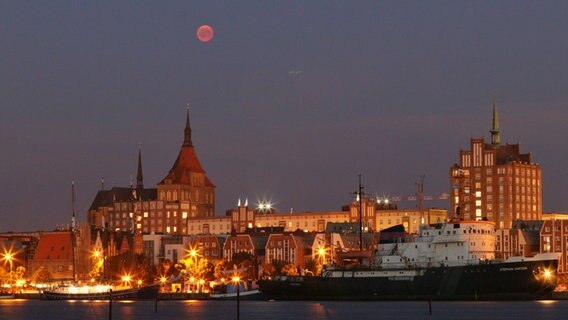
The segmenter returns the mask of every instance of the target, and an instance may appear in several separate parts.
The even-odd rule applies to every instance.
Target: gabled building
[[[540,252],[547,253],[549,252],[554,253],[558,253],[560,256],[558,269],[558,273],[563,275],[564,279],[568,280],[566,276],[568,273],[568,219],[564,220],[565,219],[559,220],[553,219],[544,221],[540,233]]]
[[[309,234],[302,235],[291,233],[286,233],[280,234],[274,233],[269,235],[266,245],[264,264],[270,264],[276,261],[293,264],[300,270],[304,268],[306,258],[310,258],[312,251],[310,245],[313,241],[314,237]],[[309,238],[311,240],[303,239],[305,238]]]
[[[226,236],[204,235],[199,235],[194,238],[191,247],[193,248],[197,248],[201,256],[211,262],[223,260],[223,245],[227,237]]]
[[[543,221],[539,220],[534,221],[517,220],[513,224],[511,229],[495,229],[495,256],[499,259],[506,259],[512,256],[520,256],[531,257],[538,253],[540,249],[540,230],[542,229]]]
[[[73,280],[76,276],[73,268],[74,266],[73,248],[72,241],[72,233],[68,230],[63,231],[47,232],[40,237],[34,258],[29,263],[29,274],[35,273],[39,268],[44,267],[51,275],[53,280]]]
[[[227,261],[231,261],[234,254],[241,252],[245,252],[251,255],[255,261],[255,268],[261,265],[265,258],[266,252],[266,245],[269,235],[262,233],[252,233],[246,234],[235,234],[227,237],[223,246],[223,259]]]

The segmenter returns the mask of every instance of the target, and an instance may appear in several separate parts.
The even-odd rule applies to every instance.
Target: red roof
[[[178,157],[167,175],[159,184],[161,185],[166,184],[178,184],[191,185],[190,173],[205,173],[197,157],[192,141],[192,132],[189,119],[189,109],[186,116],[186,125],[184,131],[184,141]],[[214,187],[213,183],[205,175],[205,186],[210,187]]]
[[[72,259],[71,240],[71,232],[57,232],[53,233],[43,234],[40,239],[37,246],[35,255],[34,260],[67,260]]]
[[[192,146],[183,146],[175,162],[167,175],[159,184],[166,184],[166,181],[169,180],[168,184],[191,184],[190,175],[191,172],[196,173],[205,173],[197,157],[195,150]],[[210,180],[205,176],[205,186],[214,186]]]

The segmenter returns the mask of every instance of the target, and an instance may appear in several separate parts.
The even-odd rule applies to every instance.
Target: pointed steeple
[[[491,141],[492,145],[497,146],[500,144],[500,139],[499,118],[498,111],[496,101],[496,99],[494,95],[493,104],[493,110],[492,129],[490,130],[491,136]]]
[[[192,142],[192,131],[190,126],[189,111],[189,105],[187,108],[186,123],[186,125],[184,131],[184,140],[183,144],[184,148],[186,146],[193,147]]]
[[[142,190],[144,188],[143,179],[142,165],[141,154],[141,144],[139,144],[138,162],[137,173],[137,182],[136,187],[138,190]]]

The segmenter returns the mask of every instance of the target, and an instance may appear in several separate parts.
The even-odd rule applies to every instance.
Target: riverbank
[[[165,293],[161,292],[163,293],[158,293],[157,299],[166,301],[171,300],[210,300],[210,293]],[[43,294],[36,292],[28,292],[24,293],[16,293],[15,296],[16,299],[43,300]],[[553,292],[550,300],[568,300],[568,291],[564,291],[560,292]]]

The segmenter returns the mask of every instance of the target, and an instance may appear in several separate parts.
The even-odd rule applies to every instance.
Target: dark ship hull
[[[297,277],[258,281],[259,289],[271,299],[282,300],[513,300],[522,299],[529,300],[549,298],[556,285],[557,260],[538,260],[501,263],[484,263],[477,265],[470,265],[422,269],[334,271],[332,275],[325,277]]]

